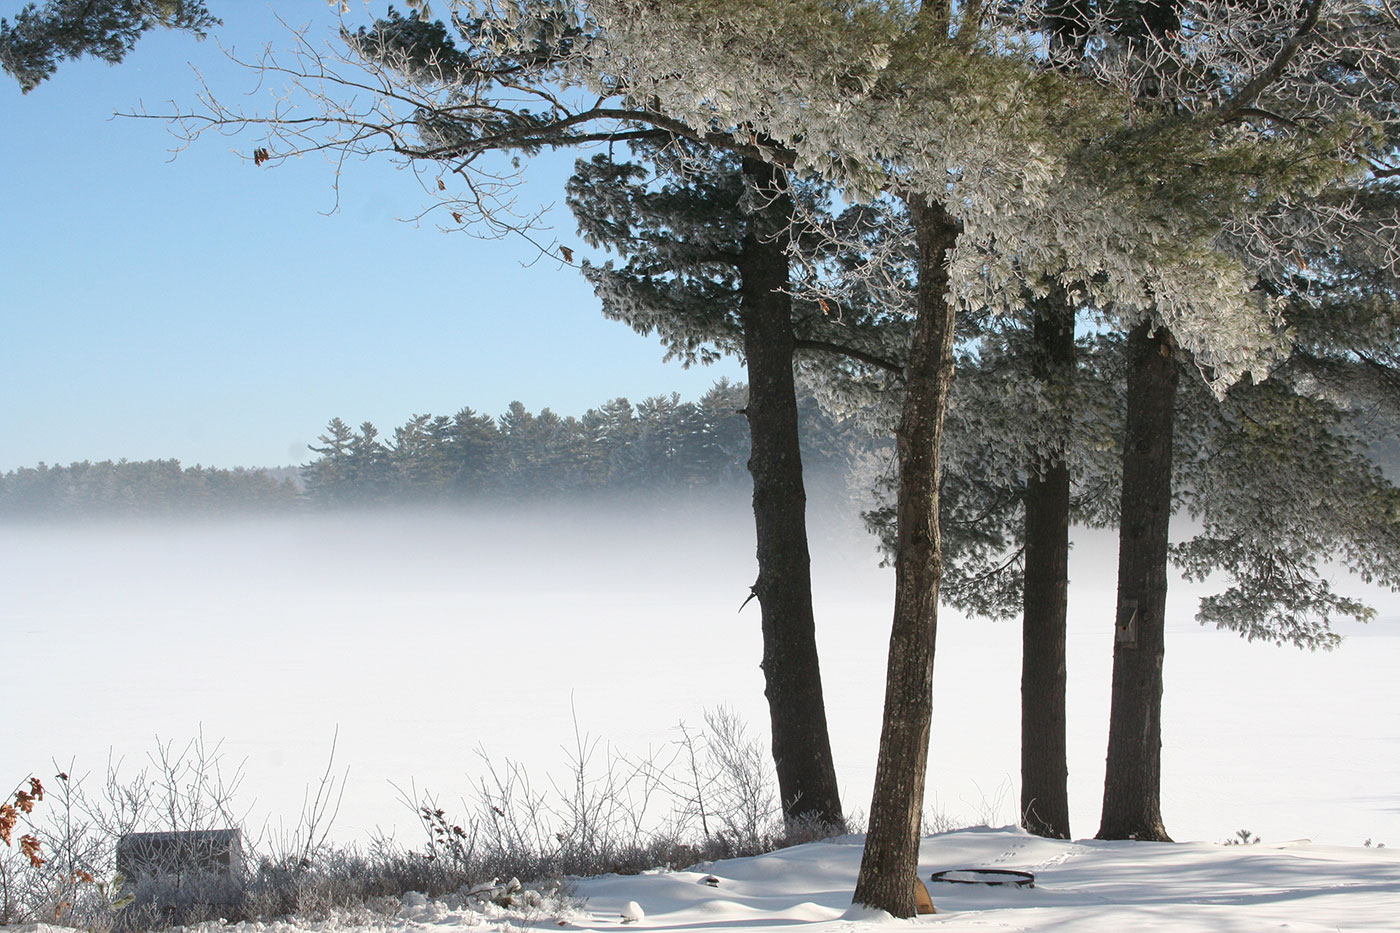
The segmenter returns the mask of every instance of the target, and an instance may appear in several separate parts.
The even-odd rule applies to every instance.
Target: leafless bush
[[[462,801],[461,816],[449,816],[436,799],[428,796],[411,800],[426,833],[425,857],[465,869],[470,876],[532,878],[578,876],[609,872],[632,873],[655,867],[682,867],[708,860],[751,854],[831,836],[844,829],[814,822],[784,823],[778,806],[772,767],[763,744],[751,737],[737,714],[723,708],[707,712],[703,729],[677,725],[678,739],[665,748],[637,756],[624,755],[575,727],[575,745],[567,750],[567,781],[548,780],[546,788],[533,784],[521,763],[508,761],[499,767],[483,754],[485,775],[474,790],[474,799]]]
[[[94,795],[84,793],[84,781],[56,768],[42,820],[10,802],[0,812],[0,830],[26,830],[23,844],[0,857],[0,923],[43,921],[107,933],[165,928],[215,919],[233,921],[397,911],[406,891],[536,917],[565,909],[568,877],[688,865],[823,838],[832,828],[820,825],[783,825],[766,753],[733,712],[723,709],[707,712],[703,730],[678,725],[679,740],[641,756],[627,756],[575,726],[574,743],[565,749],[566,777],[535,784],[520,762],[495,763],[482,752],[483,772],[456,816],[412,785],[399,795],[417,814],[425,837],[411,848],[381,835],[365,847],[332,845],[328,837],[346,780],[334,770],[335,739],[325,771],[307,791],[302,812],[291,828],[244,837],[235,800],[243,770],[225,765],[222,747],[198,737],[184,746],[162,741],[134,775],[112,760]],[[13,799],[31,810],[38,799],[36,782]],[[119,841],[128,839],[125,878],[119,871]],[[148,849],[133,855],[132,840],[148,842]]]
[[[680,781],[671,780],[669,786],[682,805],[680,825],[697,825],[707,850],[721,857],[752,854],[788,844],[787,838],[824,838],[841,829],[817,824],[784,824],[774,787],[775,777],[768,754],[761,743],[751,738],[741,718],[724,706],[705,712],[705,728],[693,731],[683,723],[677,726],[682,770]]]
[[[309,867],[329,852],[329,833],[338,814],[343,797],[348,770],[337,777],[334,770],[338,735],[338,728],[333,736],[325,770],[314,789],[308,787],[303,800],[303,805],[294,828],[271,835],[267,844],[273,862]]]
[[[40,779],[30,776],[0,802],[0,840],[6,847],[0,862],[0,924],[8,924],[20,917],[27,904],[34,902],[36,891],[35,880],[37,873],[46,863],[42,841],[35,832],[34,808],[45,799],[45,789]],[[20,833],[16,841],[15,833]]]
[[[732,838],[741,849],[758,849],[764,847],[764,839],[775,832],[775,822],[781,816],[774,790],[771,760],[762,745],[749,737],[744,723],[733,711],[721,706],[705,713],[707,748],[709,754],[712,786],[711,799],[721,822],[722,830]]]
[[[945,811],[935,806],[925,809],[921,822],[921,833],[925,835],[938,834],[954,831],[963,827],[967,824],[955,819]]]
[[[233,859],[217,874],[203,866],[214,853],[195,851],[189,846],[150,850],[136,856],[142,871],[123,876],[118,867],[118,842],[134,833],[153,832],[190,836],[203,830],[228,829],[240,825],[232,806],[241,777],[241,768],[225,769],[219,745],[208,746],[201,735],[182,747],[157,739],[157,748],[136,775],[123,775],[120,761],[109,761],[105,777],[96,796],[87,794],[85,776],[75,775],[73,765],[56,769],[48,784],[48,807],[44,819],[31,821],[32,857],[17,860],[10,852],[0,863],[0,923],[41,922],[76,926],[95,931],[160,926],[209,918],[236,908],[246,867],[241,846],[230,853]]]

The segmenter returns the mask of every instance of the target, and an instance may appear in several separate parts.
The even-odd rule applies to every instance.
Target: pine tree
[[[1374,462],[1373,439],[1377,431],[1393,434],[1400,420],[1400,278],[1367,238],[1343,237],[1298,253],[1295,264],[1266,284],[1284,303],[1284,316],[1295,339],[1288,357],[1263,381],[1241,380],[1218,402],[1195,387],[1183,396],[1181,423],[1186,437],[1175,482],[1184,506],[1201,523],[1200,533],[1173,548],[1173,558],[1192,579],[1221,574],[1230,585],[1200,602],[1197,620],[1240,633],[1243,637],[1312,649],[1333,647],[1339,640],[1331,625],[1337,618],[1370,619],[1374,610],[1332,589],[1329,568],[1343,566],[1364,581],[1400,586],[1400,494]],[[1396,218],[1400,192],[1383,172],[1358,181],[1349,195],[1375,217]],[[1340,62],[1331,78],[1349,87],[1367,78]]]
[[[668,145],[677,139],[736,155],[758,200],[786,195],[772,186],[787,176],[771,168],[767,143],[756,138],[745,141],[725,131],[694,131],[608,79],[590,64],[583,75],[577,68],[607,46],[580,8],[553,0],[510,0],[461,12],[450,25],[392,11],[372,27],[344,34],[346,63],[373,72],[372,84],[386,89],[381,112],[390,123],[409,110],[408,121],[388,136],[364,132],[363,120],[345,118],[359,104],[331,105],[340,92],[357,99],[367,84],[338,71],[318,49],[301,45],[305,87],[324,78],[314,115],[293,138],[289,123],[228,110],[211,94],[197,110],[175,118],[192,137],[214,127],[264,125],[274,137],[255,154],[273,165],[324,130],[330,136],[315,147],[363,154],[385,150],[411,161],[441,165],[440,187],[456,224],[481,223],[498,232],[518,229],[523,223],[510,207],[512,184],[498,173],[481,174],[477,154],[492,152],[532,155],[543,150],[610,140]],[[776,517],[759,523],[760,572],[755,591],[796,620],[791,647],[766,650],[780,774],[802,768],[817,749],[810,779],[783,784],[784,802],[836,823],[841,813],[820,701],[814,643],[807,631],[806,545],[802,527],[785,517],[806,494],[789,480],[782,491],[760,482],[755,504]],[[787,263],[782,246],[764,230],[755,236],[754,245],[765,257],[745,278],[754,319],[772,319],[773,332],[747,325],[743,350],[751,367],[748,420],[773,426],[752,431],[755,470],[789,470],[799,454],[789,390],[793,348],[785,343],[792,305],[783,291],[769,291],[786,279]],[[682,336],[669,346],[702,359],[719,350]],[[647,301],[667,302],[670,283],[659,279]],[[467,182],[460,194],[448,189],[453,172]],[[772,556],[781,554],[789,569],[774,571]],[[556,253],[567,262],[572,251],[560,245]],[[791,219],[780,210],[779,233]]]
[[[1087,14],[1067,51],[1044,39],[1040,4],[873,3],[766,3],[756,0],[591,0],[586,23],[569,3],[516,0],[496,19],[453,22],[472,49],[438,55],[430,25],[407,20],[351,38],[352,51],[371,66],[398,71],[387,133],[366,132],[360,108],[341,108],[324,90],[343,79],[309,53],[308,78],[323,119],[271,125],[291,152],[332,148],[351,155],[386,150],[405,160],[444,161],[474,180],[482,152],[678,136],[724,149],[752,162],[832,178],[854,198],[891,191],[907,205],[918,249],[917,288],[898,437],[899,479],[896,603],[877,787],[856,901],[911,915],[941,560],[938,504],[940,442],[951,380],[957,306],[1021,308],[1026,287],[1041,295],[1047,281],[1083,289],[1082,302],[1110,310],[1125,332],[1147,325],[1145,340],[1174,341],[1221,391],[1248,372],[1261,372],[1288,341],[1255,284],[1300,242],[1361,219],[1352,205],[1329,197],[1365,158],[1393,165],[1393,154],[1369,144],[1377,121],[1352,95],[1312,92],[1319,62],[1352,60],[1393,85],[1393,12],[1378,30],[1364,17],[1377,9],[1361,0],[1333,0],[1291,5],[1208,2],[1192,6],[1190,46],[1150,41],[1173,4],[1054,4],[1053,13]],[[500,202],[478,189],[466,212],[490,223]],[[213,102],[205,127],[219,128],[251,122]],[[400,102],[415,108],[416,140],[401,132]],[[1393,225],[1373,231],[1383,250],[1397,254]],[[1087,51],[1089,60],[1061,68],[1056,56]],[[746,171],[758,192],[774,192],[757,171]],[[349,96],[361,94],[364,82],[345,82]]]
[[[335,417],[328,423],[326,433],[319,436],[317,440],[321,446],[310,445],[308,449],[320,455],[318,459],[303,467],[302,474],[307,487],[307,493],[313,502],[326,505],[341,505],[353,500],[350,461],[355,432],[340,417]]]
[[[702,396],[697,405],[705,424],[705,436],[700,455],[704,462],[707,475],[722,483],[736,483],[747,473],[745,465],[749,449],[748,426],[743,414],[747,396],[746,386],[732,384],[726,377],[719,380]]]
[[[562,492],[576,491],[584,486],[588,473],[588,453],[586,449],[582,424],[574,417],[563,418],[546,408],[541,410],[535,422],[534,430],[538,452],[536,456],[541,478],[540,487]]]
[[[500,445],[500,434],[495,421],[488,415],[478,414],[469,407],[464,407],[453,416],[450,429],[446,433],[444,441],[448,446],[448,458],[451,471],[450,484],[455,496],[479,494],[491,487]]]
[[[519,400],[510,403],[506,412],[498,417],[497,422],[500,438],[498,469],[509,490],[514,493],[530,491],[532,482],[536,481],[538,454],[534,442],[534,416]]]
[[[445,416],[415,415],[403,425],[396,428],[386,453],[393,490],[393,498],[400,500],[429,500],[441,498],[446,492],[452,475],[451,454],[449,449],[451,420]]]
[[[121,62],[143,34],[157,27],[188,31],[203,39],[207,30],[221,23],[209,13],[204,0],[47,0],[43,4],[27,3],[15,16],[14,22],[0,16],[0,68],[16,79],[25,94],[54,74],[61,61],[90,55],[114,65]]]
[[[827,732],[815,638],[794,361],[799,348],[825,333],[807,323],[817,316],[815,303],[793,301],[787,246],[795,211],[794,199],[813,195],[794,190],[785,172],[754,159],[738,159],[673,139],[665,149],[636,143],[633,150],[656,165],[657,179],[650,184],[646,168],[599,157],[577,164],[568,198],[587,242],[623,253],[625,265],[583,266],[603,302],[604,311],[644,334],[657,333],[669,354],[688,363],[709,361],[726,352],[743,355],[750,387],[742,412],[748,420],[759,572],[752,590],[759,602],[764,636],[764,669],[773,745],[785,816],[840,825],[842,816]],[[647,412],[639,405],[642,453],[653,466],[666,458]]]
[[[346,465],[347,481],[356,502],[362,504],[378,504],[389,500],[392,495],[394,484],[393,470],[389,450],[379,439],[378,429],[369,421],[362,423],[350,442]]]
[[[626,398],[617,398],[607,402],[594,412],[594,435],[600,450],[600,458],[605,466],[605,484],[610,487],[625,487],[628,483],[630,454],[639,432],[638,426],[633,407]]]
[[[625,84],[644,85],[666,111],[694,126],[748,126],[790,148],[792,165],[819,167],[861,192],[889,186],[905,195],[919,248],[919,291],[900,428],[896,605],[876,794],[855,901],[910,916],[928,732],[928,703],[941,557],[938,520],[939,449],[953,361],[954,298],[1012,307],[1041,277],[1084,288],[1091,303],[1111,307],[1130,332],[1129,444],[1138,447],[1125,467],[1124,489],[1160,490],[1160,424],[1150,419],[1174,386],[1174,359],[1168,374],[1152,361],[1180,344],[1223,386],[1261,365],[1280,339],[1252,290],[1260,256],[1287,252],[1271,225],[1284,191],[1302,199],[1346,174],[1356,155],[1343,137],[1368,122],[1353,107],[1307,94],[1290,64],[1311,39],[1321,2],[1284,10],[1226,5],[1193,8],[1193,61],[1150,36],[1173,16],[1171,4],[1146,3],[1128,12],[1140,29],[1126,30],[1114,9],[1083,24],[1097,58],[1090,70],[1044,67],[1053,48],[1039,41],[1018,45],[1022,23],[1039,30],[1040,16],[986,18],[981,4],[852,4],[837,12],[816,3],[769,6],[745,0],[650,4],[636,0],[601,0],[591,5],[628,68]],[[1144,529],[1142,553],[1123,555],[1123,601],[1136,597],[1143,617],[1155,614],[1147,579],[1157,564],[1151,517],[1162,510],[1153,500],[1142,519],[1125,513],[1124,526]],[[1338,29],[1327,37],[1377,57],[1376,38]],[[1320,103],[1328,114],[1319,134],[1289,132]],[[1127,113],[1099,95],[1120,80],[1133,90]],[[1138,629],[1141,658],[1160,657],[1151,632]],[[1256,108],[1263,93],[1277,86],[1273,110]],[[1240,165],[1250,165],[1250,184],[1241,184]],[[1143,831],[1159,832],[1144,809]]]

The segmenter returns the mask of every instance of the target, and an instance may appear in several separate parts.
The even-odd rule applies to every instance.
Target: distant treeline
[[[683,402],[678,394],[651,397],[634,405],[622,397],[577,416],[559,416],[547,408],[533,414],[517,401],[496,418],[465,408],[452,416],[417,415],[383,439],[371,423],[354,430],[337,417],[311,449],[320,456],[301,471],[309,502],[327,505],[454,500],[704,487],[748,482],[749,431],[743,412],[747,394],[745,386],[721,380],[696,402]],[[858,451],[871,447],[870,437],[860,429],[827,416],[813,398],[801,400],[799,429],[805,466],[814,474],[845,469]]]
[[[634,405],[622,397],[577,416],[559,416],[547,408],[533,414],[517,401],[496,418],[464,408],[452,416],[417,415],[385,437],[368,421],[356,429],[335,417],[311,449],[317,457],[301,468],[243,469],[182,468],[178,460],[100,462],[18,469],[0,476],[0,517],[278,511],[398,503],[420,503],[709,487],[746,483],[749,446],[745,387],[722,379],[696,402],[683,402],[677,394],[649,398]],[[812,475],[844,474],[855,456],[875,443],[863,430],[827,416],[811,397],[800,401],[800,434],[805,467]]]
[[[0,476],[0,516],[29,517],[143,514],[159,515],[193,513],[284,511],[295,507],[302,497],[297,482],[260,469],[183,468],[178,460],[76,462],[64,467],[41,464],[34,468],[21,468]]]

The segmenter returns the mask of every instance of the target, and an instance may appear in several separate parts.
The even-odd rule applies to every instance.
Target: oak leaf
[[[25,834],[20,839],[20,845],[22,854],[28,857],[32,866],[37,868],[43,865],[45,860],[40,857],[41,845],[38,839],[31,834]]]

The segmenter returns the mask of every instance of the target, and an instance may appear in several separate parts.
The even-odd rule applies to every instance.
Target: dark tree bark
[[[932,677],[942,561],[938,501],[941,437],[953,375],[954,309],[948,298],[948,257],[958,235],[957,222],[938,205],[919,197],[908,200],[919,252],[917,315],[906,370],[905,401],[896,434],[899,477],[897,516],[896,587],[881,738],[865,848],[853,901],[903,918],[916,914],[917,865],[932,710]]]
[[[766,225],[756,216],[743,243],[741,265],[741,319],[749,389],[746,411],[751,437],[749,468],[753,481],[753,505],[757,542],[758,577],[752,589],[762,611],[764,691],[769,705],[773,754],[785,820],[814,820],[836,827],[844,824],[827,725],[816,640],[805,516],[806,501],[798,429],[798,409],[793,365],[796,339],[793,332],[786,231],[791,212],[784,170],[756,160],[745,160],[743,170],[750,180],[774,199],[761,213],[772,211],[774,223]]]
[[[1154,332],[1146,322],[1135,327],[1128,336],[1127,405],[1122,484],[1118,586],[1110,724],[1102,815],[1098,838],[1169,841],[1160,810],[1161,716],[1169,522],[1171,515],[1171,445],[1178,375],[1175,340],[1164,326]]]
[[[1048,455],[1032,465],[1025,497],[1023,605],[1023,663],[1021,683],[1021,821],[1026,831],[1050,838],[1070,838],[1067,781],[1066,721],[1066,629],[1071,478],[1062,456]],[[1075,358],[1074,311],[1061,296],[1035,305],[1032,331],[1037,355],[1034,365],[1036,377],[1046,384],[1063,384],[1072,377]]]

